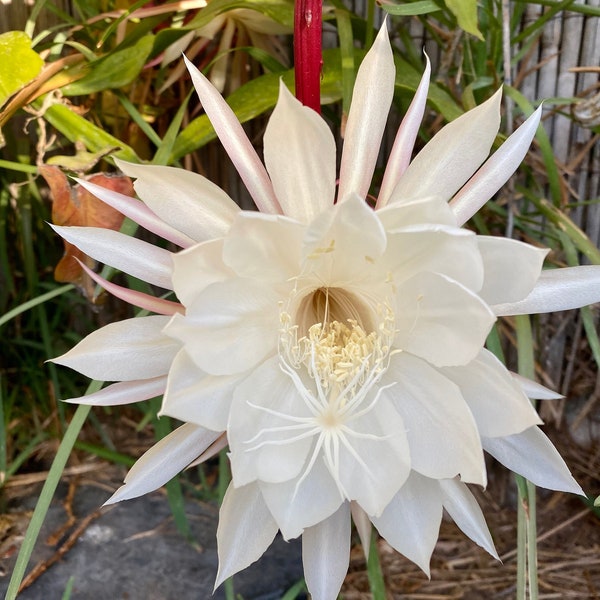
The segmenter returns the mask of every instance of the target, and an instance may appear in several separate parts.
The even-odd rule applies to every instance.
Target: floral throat
[[[85,188],[182,250],[170,252],[114,232],[87,228],[56,228],[63,237],[95,258],[176,294],[177,302],[146,296],[93,277],[118,296],[158,314],[109,324],[54,361],[94,378],[116,382],[97,393],[74,401],[101,405],[134,402],[164,393],[162,413],[186,422],[139,460],[109,503],[131,498],[155,489],[192,462],[228,445],[233,477],[221,508],[218,535],[220,568],[216,584],[258,559],[279,530],[286,539],[302,536],[304,569],[309,590],[316,600],[336,599],[348,566],[352,518],[367,549],[372,524],[389,543],[427,572],[444,507],[464,533],[495,556],[495,549],[482,514],[466,484],[486,485],[484,451],[540,486],[582,494],[553,446],[538,427],[541,423],[529,399],[558,397],[538,384],[512,375],[483,345],[497,317],[572,308],[600,300],[600,272],[594,267],[541,271],[546,251],[515,240],[477,235],[460,227],[501,187],[523,159],[540,120],[539,109],[488,159],[499,125],[500,93],[446,126],[409,162],[427,98],[428,67],[394,143],[374,210],[365,203],[393,95],[395,74],[391,48],[384,27],[359,69],[346,131],[337,186],[335,141],[329,127],[317,113],[299,103],[283,85],[264,136],[264,165],[222,97],[191,64],[189,70],[204,108],[259,211],[241,211],[224,192],[201,176],[174,168],[117,162],[133,178],[141,202],[81,181]]]

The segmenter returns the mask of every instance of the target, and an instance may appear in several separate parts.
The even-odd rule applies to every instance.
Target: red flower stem
[[[320,113],[320,83],[322,64],[322,0],[295,0],[294,45],[295,82],[296,96],[301,103]]]

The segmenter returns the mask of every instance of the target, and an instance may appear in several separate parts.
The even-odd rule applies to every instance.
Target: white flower
[[[541,386],[510,374],[483,345],[497,316],[571,308],[600,300],[600,269],[592,267],[541,272],[545,251],[517,241],[476,235],[460,226],[503,185],[524,157],[539,121],[539,109],[486,161],[499,127],[499,94],[443,128],[411,163],[410,157],[427,96],[428,69],[398,133],[374,211],[365,203],[394,89],[394,65],[384,28],[359,69],[347,126],[336,195],[335,143],[327,124],[313,111],[300,105],[284,86],[264,136],[265,168],[224,100],[193,66],[189,66],[201,101],[222,142],[261,212],[239,211],[223,192],[198,175],[163,167],[119,164],[127,174],[137,178],[136,190],[144,202],[128,204],[117,194],[84,184],[149,229],[185,248],[174,254],[112,232],[59,228],[61,235],[91,256],[176,293],[180,305],[112,287],[119,296],[164,315],[135,319],[104,327],[56,361],[96,378],[121,381],[82,401],[97,403],[135,401],[165,392],[162,412],[187,422],[139,460],[110,502],[134,497],[157,487],[198,456],[210,454],[229,443],[233,478],[222,505],[218,533],[220,567],[217,584],[259,558],[280,529],[286,539],[302,535],[305,573],[310,593],[318,600],[336,598],[348,566],[351,514],[367,548],[372,522],[389,543],[427,571],[444,507],[467,535],[495,556],[494,547],[480,510],[465,483],[487,484],[483,450],[540,486],[577,493],[582,492],[553,446],[537,426],[540,422],[528,399],[557,397]]]

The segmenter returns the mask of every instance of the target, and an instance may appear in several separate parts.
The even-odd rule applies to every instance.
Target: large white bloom
[[[175,293],[180,304],[127,291],[107,283],[111,292],[159,314],[105,326],[56,361],[93,377],[120,382],[82,401],[98,404],[131,402],[164,393],[162,412],[187,422],[141,458],[111,502],[134,497],[157,487],[200,455],[206,456],[229,443],[233,477],[222,506],[218,533],[220,568],[217,583],[259,558],[279,529],[286,538],[302,536],[306,580],[314,599],[335,599],[347,570],[351,514],[365,543],[373,524],[390,544],[427,571],[444,507],[466,534],[494,555],[495,551],[482,515],[465,483],[486,484],[484,449],[512,470],[547,488],[582,493],[553,446],[537,426],[541,423],[528,398],[554,398],[547,389],[511,375],[483,344],[497,316],[571,308],[600,300],[600,271],[593,267],[541,272],[545,251],[517,241],[476,235],[460,226],[503,185],[524,157],[539,121],[539,109],[487,160],[499,126],[500,93],[443,128],[411,163],[410,157],[427,96],[428,69],[399,131],[374,210],[365,202],[394,90],[394,65],[386,30],[382,30],[359,70],[347,127],[336,194],[336,143],[327,125],[314,111],[300,105],[284,86],[264,136],[264,167],[225,101],[196,69],[189,67],[204,108],[261,212],[242,211],[219,189],[200,176],[171,168],[118,163],[133,178],[143,204],[85,183],[86,187],[142,224],[184,249],[174,254],[113,232],[76,228],[58,228],[62,236],[92,256]]]

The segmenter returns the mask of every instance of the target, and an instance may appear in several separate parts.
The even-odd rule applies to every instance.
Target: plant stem
[[[295,84],[296,96],[301,103],[320,113],[320,83],[322,63],[322,0],[295,0],[294,42]]]
[[[367,572],[373,600],[386,600],[386,595],[385,584],[380,562],[379,554],[377,544],[378,535],[372,535],[367,566]]]

